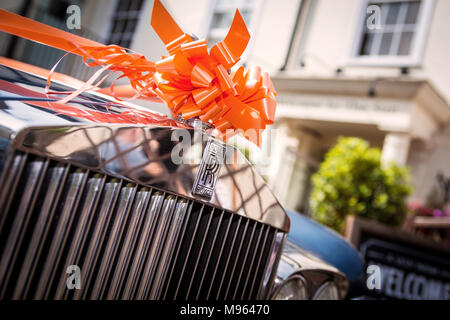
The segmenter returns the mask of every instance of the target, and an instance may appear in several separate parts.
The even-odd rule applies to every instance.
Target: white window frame
[[[250,33],[251,37],[249,43],[240,60],[240,64],[245,63],[246,59],[249,57],[254,37],[255,39],[255,31],[258,25],[259,20],[261,13],[264,0],[254,0],[254,3],[250,6],[252,6],[252,14],[251,23],[247,27]],[[213,19],[218,5],[218,0],[212,0],[209,10],[209,22],[205,31],[205,39],[212,35],[215,37],[219,37],[225,38],[226,35],[231,25],[221,30],[212,30]],[[233,13],[238,8],[230,6],[228,6]],[[245,0],[242,0],[237,2],[239,6],[240,3],[245,4]],[[208,44],[209,47],[212,44]],[[223,5],[227,7],[228,5]]]
[[[394,2],[407,2],[412,0],[362,0],[358,18],[355,36],[347,65],[351,66],[406,67],[419,67],[422,62],[423,54],[428,31],[431,21],[435,0],[421,0],[421,6],[418,13],[415,30],[409,55],[399,56],[380,55],[368,56],[359,55],[360,48],[362,39],[363,39],[364,29],[363,25],[366,18],[366,10],[368,5],[372,2],[383,2],[387,3]]]

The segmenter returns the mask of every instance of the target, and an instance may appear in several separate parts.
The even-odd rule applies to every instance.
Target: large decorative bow
[[[158,97],[167,104],[174,117],[181,115],[184,119],[196,117],[213,125],[220,137],[225,139],[239,131],[251,141],[260,146],[260,134],[268,124],[273,124],[276,106],[275,97],[276,93],[268,74],[256,66],[246,72],[242,66],[229,71],[238,62],[250,39],[250,35],[238,10],[237,9],[230,29],[224,40],[216,44],[208,51],[206,40],[196,40],[181,30],[159,0],[155,0],[151,20],[152,26],[166,46],[169,56],[163,58],[155,63],[147,60],[144,56],[116,45],[107,46],[48,26],[3,10],[0,11],[0,30],[49,45],[82,56],[85,63],[90,66],[101,66],[105,69],[121,73],[120,78],[127,77],[135,93],[134,97],[140,96],[152,99]],[[92,89],[94,80],[98,73],[83,86],[61,101],[66,102],[86,90]],[[113,83],[109,93],[117,98]]]

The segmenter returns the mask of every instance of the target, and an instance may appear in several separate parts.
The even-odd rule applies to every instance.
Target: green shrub
[[[405,200],[412,190],[409,181],[410,177],[408,169],[394,164],[381,165],[381,151],[377,148],[370,148],[368,142],[360,138],[348,137],[341,137],[333,148],[328,151],[318,171],[312,176],[313,188],[310,201],[313,218],[324,224],[333,228],[339,232],[343,231],[346,215],[354,215],[378,221],[390,225],[399,225],[402,221],[407,210]]]

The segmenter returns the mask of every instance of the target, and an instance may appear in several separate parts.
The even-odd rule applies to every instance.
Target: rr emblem
[[[225,157],[225,145],[213,140],[214,139],[209,139],[203,154],[199,169],[194,182],[192,190],[193,195],[200,196],[209,200],[212,198],[214,191],[215,185],[219,175],[221,166],[224,161]]]

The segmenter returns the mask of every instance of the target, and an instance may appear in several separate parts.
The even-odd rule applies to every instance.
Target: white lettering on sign
[[[277,96],[277,102],[280,104],[295,105],[301,108],[306,108],[321,109],[319,108],[338,110],[365,111],[370,111],[392,113],[403,113],[408,112],[409,107],[409,103],[405,101],[401,101],[390,99],[383,99],[379,98],[375,99],[371,98],[352,98],[343,96],[329,97],[303,94],[305,95],[287,94],[282,93]]]
[[[278,106],[277,113],[277,119],[287,118],[324,121],[328,121],[376,125],[383,130],[389,131],[408,132],[411,127],[411,123],[413,106],[411,101],[380,98],[362,98],[343,96],[334,96],[304,95],[288,94],[282,93],[277,96]]]
[[[367,281],[367,286],[369,290],[381,289],[381,292],[387,296],[399,299],[418,300],[450,300],[450,283],[436,279],[432,279],[412,272],[407,272],[394,267],[384,265],[373,262],[369,262],[369,265],[367,271],[369,275]],[[376,288],[376,280],[381,278],[381,288]],[[379,278],[378,272],[380,271],[381,277]]]

